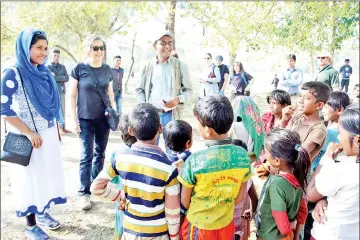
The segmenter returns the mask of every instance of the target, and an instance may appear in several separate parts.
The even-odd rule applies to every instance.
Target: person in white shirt
[[[353,104],[348,106],[340,118],[339,129],[339,144],[330,143],[328,148],[313,176],[307,188],[307,195],[308,201],[315,202],[319,201],[324,205],[324,197],[327,197],[328,206],[320,218],[317,207],[312,214],[315,221],[311,231],[312,239],[319,240],[359,240],[359,164],[360,160],[359,155],[360,132],[359,123],[359,109],[357,105]]]
[[[219,68],[215,66],[212,62],[212,56],[210,53],[206,53],[204,57],[205,64],[201,71],[199,78],[200,83],[199,98],[202,98],[206,96],[214,95],[219,94],[219,88],[218,84],[221,80],[221,77]]]

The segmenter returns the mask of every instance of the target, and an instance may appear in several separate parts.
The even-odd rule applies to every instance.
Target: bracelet
[[[118,198],[121,193],[121,190],[119,190],[118,194],[116,196],[112,201],[114,201]]]
[[[175,237],[175,236],[179,235],[180,230],[175,234],[169,234],[170,238]]]

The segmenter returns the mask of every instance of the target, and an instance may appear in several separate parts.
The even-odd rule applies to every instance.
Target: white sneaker
[[[85,196],[80,196],[79,203],[80,206],[82,210],[89,210],[93,207],[92,206],[90,199],[90,195],[83,195]]]

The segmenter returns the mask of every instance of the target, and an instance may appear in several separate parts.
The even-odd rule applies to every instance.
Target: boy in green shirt
[[[250,160],[247,152],[243,148],[233,145],[228,136],[234,117],[233,109],[229,100],[223,96],[215,95],[217,96],[207,96],[197,101],[194,108],[194,112],[197,122],[197,127],[200,134],[206,141],[207,149],[192,154],[184,164],[178,177],[179,181],[182,183],[181,202],[184,207],[188,209],[186,218],[181,228],[181,233],[182,239],[215,239],[224,240],[233,239],[234,235],[234,231],[233,216],[235,203],[240,202],[246,188],[247,180],[251,177],[250,164]]]

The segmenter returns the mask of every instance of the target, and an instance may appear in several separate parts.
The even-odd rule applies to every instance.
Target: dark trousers
[[[79,171],[80,175],[80,184],[79,195],[91,195],[90,188],[91,182],[94,180],[103,168],[105,156],[105,152],[108,141],[109,133],[110,129],[105,117],[101,119],[79,119],[81,132],[80,131],[81,147],[81,152],[80,167]]]
[[[351,80],[347,79],[342,79],[341,82],[341,92],[345,86],[345,92],[347,93],[348,92],[349,82]]]

